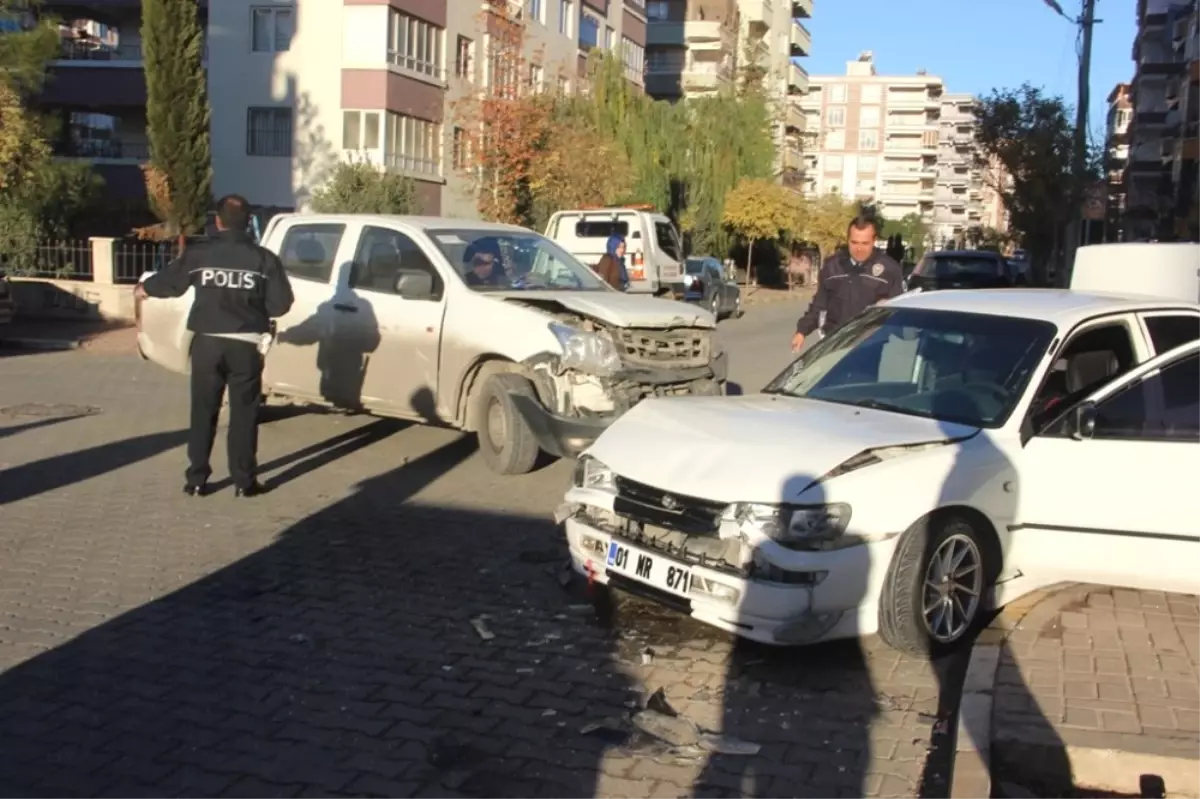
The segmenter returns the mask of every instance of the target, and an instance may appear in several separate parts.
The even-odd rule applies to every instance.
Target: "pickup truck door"
[[[375,412],[428,421],[438,421],[436,393],[443,319],[445,310],[445,276],[437,269],[437,251],[427,244],[425,233],[402,225],[364,225],[353,256],[353,267],[349,271],[347,300],[354,309],[339,311],[336,324],[336,347],[340,358],[361,361],[363,376],[361,387],[362,405]]]
[[[350,262],[360,224],[304,222],[297,219],[287,221],[270,232],[268,246],[277,252],[289,277],[295,298],[292,309],[277,321],[275,342],[265,359],[264,388],[299,398],[337,402],[338,364],[332,345],[338,300],[335,296],[338,278],[342,271],[334,266]]]
[[[1082,417],[1072,410],[1028,441],[1021,455],[1018,519],[1013,534],[1030,537],[1025,549],[1033,563],[1013,563],[1024,570],[1042,568],[1056,579],[1124,586],[1139,589],[1194,593],[1200,591],[1200,575],[1194,566],[1200,551],[1200,521],[1195,513],[1194,478],[1200,471],[1200,343],[1193,341],[1147,361],[1093,393],[1076,408],[1084,409]]]

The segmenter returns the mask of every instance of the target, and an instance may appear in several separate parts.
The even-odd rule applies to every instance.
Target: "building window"
[[[622,37],[622,58],[627,78],[636,82],[641,80],[645,70],[645,61],[646,55],[643,47],[627,37]]]
[[[862,106],[859,110],[859,123],[860,127],[869,128],[878,128],[880,120],[880,110],[879,106]]]
[[[827,155],[824,159],[824,166],[826,171],[831,172],[841,172],[843,169],[843,157],[840,155]]]
[[[858,145],[859,149],[868,150],[873,150],[878,148],[878,132],[875,130],[859,130],[859,140]]]
[[[829,107],[826,113],[826,121],[827,127],[835,129],[844,128],[846,123],[845,118],[845,107]]]
[[[559,33],[568,37],[572,37],[574,32],[574,26],[573,22],[574,14],[574,5],[573,0],[559,0]]]
[[[393,9],[389,11],[389,29],[388,58],[390,63],[415,72],[439,79],[444,72],[443,46],[443,29],[423,20],[402,13]]]
[[[860,100],[863,103],[880,103],[882,99],[882,87],[878,84],[862,84]]]
[[[566,96],[570,94],[571,86],[569,78],[563,76],[559,76],[557,84],[558,86],[558,93],[562,96]]]
[[[522,78],[519,68],[522,58],[520,53],[488,36],[484,43],[487,54],[487,73],[485,77],[485,84],[493,96],[515,96],[519,91]]]
[[[455,77],[471,80],[474,78],[474,41],[461,35],[457,37],[455,63]]]
[[[289,50],[294,31],[294,8],[286,6],[264,7],[252,8],[252,48],[254,52],[284,52]]]
[[[669,17],[669,3],[665,0],[651,0],[646,5],[646,16],[649,21],[666,21]]]
[[[833,103],[845,103],[847,95],[847,88],[845,84],[834,84],[829,87],[829,101]]]
[[[601,23],[594,17],[586,13],[581,15],[580,19],[579,34],[579,46],[586,50],[596,48],[600,46],[600,39]]]
[[[380,146],[381,113],[377,111],[368,111],[348,110],[343,112],[343,121],[342,148],[346,151],[359,151],[378,150]]]
[[[253,156],[286,157],[292,156],[293,128],[293,112],[291,107],[252,107],[247,109],[247,135],[246,154]]]
[[[858,169],[859,173],[874,173],[877,171],[878,165],[877,157],[873,156],[861,156],[858,161]]]
[[[539,64],[530,64],[528,71],[528,88],[535,93],[541,93],[544,87],[544,67]]]
[[[543,0],[525,0],[525,9],[527,18],[544,24],[544,13]]]
[[[832,149],[844,149],[845,145],[845,133],[844,129],[837,129],[827,132],[825,146]]]
[[[646,71],[654,73],[664,72],[669,73],[679,73],[684,69],[686,51],[681,49],[654,49],[646,52],[645,57]]]
[[[454,169],[458,171],[462,171],[466,170],[470,161],[470,143],[465,130],[459,127],[454,127],[452,135],[452,161]]]
[[[438,177],[441,173],[441,126],[436,123],[388,111],[385,144],[385,163],[388,168],[404,172]]]

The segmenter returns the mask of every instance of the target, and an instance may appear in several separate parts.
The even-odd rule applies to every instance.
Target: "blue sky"
[[[813,54],[798,61],[811,74],[843,74],[845,62],[864,50],[873,50],[877,69],[881,74],[911,74],[921,68],[944,79],[949,91],[984,94],[994,87],[1017,87],[1026,80],[1062,96],[1074,107],[1077,97],[1076,27],[1052,11],[1043,0],[816,0],[813,17],[804,21],[813,36]],[[1106,95],[1117,82],[1128,81],[1133,73],[1131,49],[1136,27],[1136,0],[1097,0],[1096,17],[1104,21],[1095,27],[1091,72],[1090,133],[1103,138]],[[1065,13],[1073,18],[1081,14],[1082,0],[1058,0]]]

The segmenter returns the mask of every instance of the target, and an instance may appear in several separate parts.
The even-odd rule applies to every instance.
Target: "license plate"
[[[679,596],[687,597],[692,581],[692,573],[690,569],[658,555],[651,554],[617,541],[612,541],[609,546],[606,565],[609,571],[613,571]]]

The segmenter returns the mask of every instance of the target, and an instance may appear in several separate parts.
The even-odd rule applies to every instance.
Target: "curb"
[[[1035,591],[1007,605],[979,635],[972,647],[963,686],[956,726],[956,745],[951,777],[950,794],[951,799],[966,799],[970,797],[992,796],[991,773],[992,711],[1000,656],[1009,636],[1030,614],[1046,605],[1067,604],[1076,599],[1078,592],[1089,590],[1079,584],[1069,583]]]
[[[81,348],[81,341],[66,339],[50,339],[19,337],[0,337],[0,347],[32,350],[39,351],[67,351]]]

